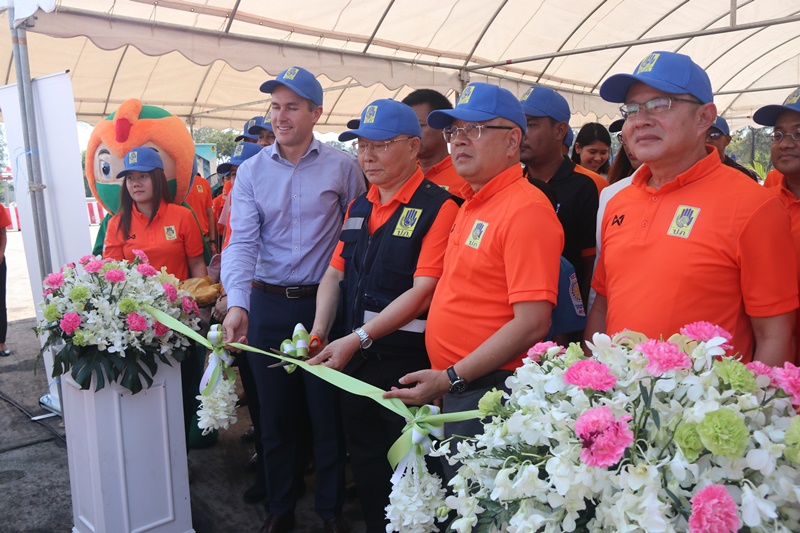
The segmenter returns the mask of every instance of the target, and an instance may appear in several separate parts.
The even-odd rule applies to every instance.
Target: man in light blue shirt
[[[272,94],[270,117],[277,142],[239,166],[231,203],[231,238],[222,258],[222,281],[228,296],[228,314],[223,325],[228,341],[248,342],[259,349],[279,348],[282,340],[291,337],[296,322],[310,327],[314,320],[316,291],[335,246],[348,204],[365,191],[365,182],[355,157],[313,139],[313,129],[322,114],[322,88],[313,74],[299,67],[291,67],[261,86],[261,91]],[[306,372],[287,373],[283,368],[267,368],[275,361],[258,354],[249,354],[261,406],[261,427],[267,488],[267,519],[261,531],[279,533],[294,528],[295,456],[299,446],[296,421],[303,416],[299,409],[307,403],[313,434],[316,481],[316,509],[327,531],[341,531],[340,515],[344,497],[344,448],[339,419],[338,390]]]

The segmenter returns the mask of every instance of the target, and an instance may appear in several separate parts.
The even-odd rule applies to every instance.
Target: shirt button
[[[642,224],[643,227],[645,227],[649,224],[648,223],[647,221],[643,221]]]
[[[294,274],[296,273],[296,270],[292,270],[291,273]]]
[[[297,245],[296,247],[295,245],[294,250],[297,251],[298,249]]]
[[[295,225],[299,224],[298,223],[298,221],[296,220],[292,223]]]
[[[652,196],[652,201],[656,202],[657,200],[658,202],[658,197],[659,196],[656,195]]]
[[[296,168],[294,171],[294,174],[297,174],[298,172],[298,171]]]
[[[296,194],[292,197],[296,199],[297,197],[298,199],[298,194],[297,196]]]

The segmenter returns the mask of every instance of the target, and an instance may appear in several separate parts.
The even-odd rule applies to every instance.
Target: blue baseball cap
[[[132,149],[124,156],[124,170],[118,173],[116,177],[121,178],[131,171],[149,172],[157,168],[164,170],[163,160],[155,149],[148,147],[141,146]]]
[[[357,127],[341,133],[338,137],[339,141],[348,141],[360,137],[375,141],[387,140],[403,134],[418,137],[422,135],[421,129],[417,115],[411,107],[401,102],[390,99],[379,99],[371,103],[363,110]]]
[[[555,91],[547,87],[541,86],[531,86],[524,94],[520,100],[523,110],[526,116],[537,117],[549,117],[559,122],[569,122],[571,114],[568,102],[564,97]]]
[[[235,142],[239,142],[245,139],[249,139],[253,141],[257,141],[258,136],[257,132],[254,134],[250,132],[250,128],[263,122],[263,116],[255,116],[244,123],[243,129],[243,133],[234,138]]]
[[[621,131],[625,121],[625,119],[618,119],[613,122],[609,125],[608,129],[610,133],[617,133]]]
[[[272,93],[277,86],[285,86],[300,96],[312,102],[318,106],[321,106],[323,102],[323,93],[321,85],[314,75],[301,67],[293,66],[281,72],[275,80],[270,80],[264,83],[260,87],[260,91],[266,93]]]
[[[262,117],[258,117],[259,121],[258,119],[254,124],[252,119],[248,122],[249,126],[247,131],[251,134],[258,136],[260,131],[265,129],[273,133],[273,128],[271,122],[271,117],[268,113],[267,115]]]
[[[437,129],[442,129],[450,124],[455,120],[462,120],[476,122],[481,122],[500,117],[511,121],[518,125],[522,131],[526,132],[526,119],[521,104],[512,93],[506,89],[490,84],[479,82],[473,82],[466,86],[460,95],[454,109],[433,110],[427,117],[427,122],[430,127]]]
[[[227,163],[219,164],[216,171],[221,174],[226,174],[230,172],[233,166],[239,166],[251,157],[257,154],[263,147],[256,143],[240,142],[236,146],[230,159]]]
[[[568,127],[566,135],[564,140],[564,144],[567,148],[571,147],[574,141],[574,133],[571,127]]]
[[[730,136],[730,131],[729,126],[726,120],[722,116],[717,116],[715,121],[711,127],[718,130],[726,136]]]
[[[346,124],[347,129],[353,130],[358,128],[360,124],[360,119],[350,119]]]
[[[615,74],[603,82],[600,88],[600,95],[605,101],[623,103],[630,88],[635,83],[640,82],[665,93],[674,94],[690,94],[694,96],[704,104],[713,102],[713,93],[707,73],[688,56],[683,54],[663,51],[658,51],[650,54],[640,62],[633,74]]]
[[[783,105],[768,105],[760,108],[753,114],[753,120],[760,125],[769,126],[774,126],[781,114],[787,111],[791,111],[800,112],[800,88],[797,88],[784,100]]]

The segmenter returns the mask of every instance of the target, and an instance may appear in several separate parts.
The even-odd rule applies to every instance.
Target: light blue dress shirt
[[[263,149],[239,166],[232,193],[230,228],[232,232],[230,240],[222,255],[222,281],[228,296],[228,307],[239,306],[249,311],[251,284],[254,279],[281,286],[297,286],[318,284],[326,270],[338,238],[346,209],[351,201],[366,190],[362,171],[353,156],[314,139],[306,152],[296,165],[280,156],[277,143]]]

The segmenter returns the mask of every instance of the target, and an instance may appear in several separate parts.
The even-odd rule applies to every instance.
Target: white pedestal
[[[193,533],[191,513],[182,406],[180,366],[174,362],[172,367],[160,363],[152,386],[134,395],[116,383],[107,384],[101,391],[82,390],[68,374],[62,377],[62,395],[67,440],[69,469],[74,525],[72,533]]]

